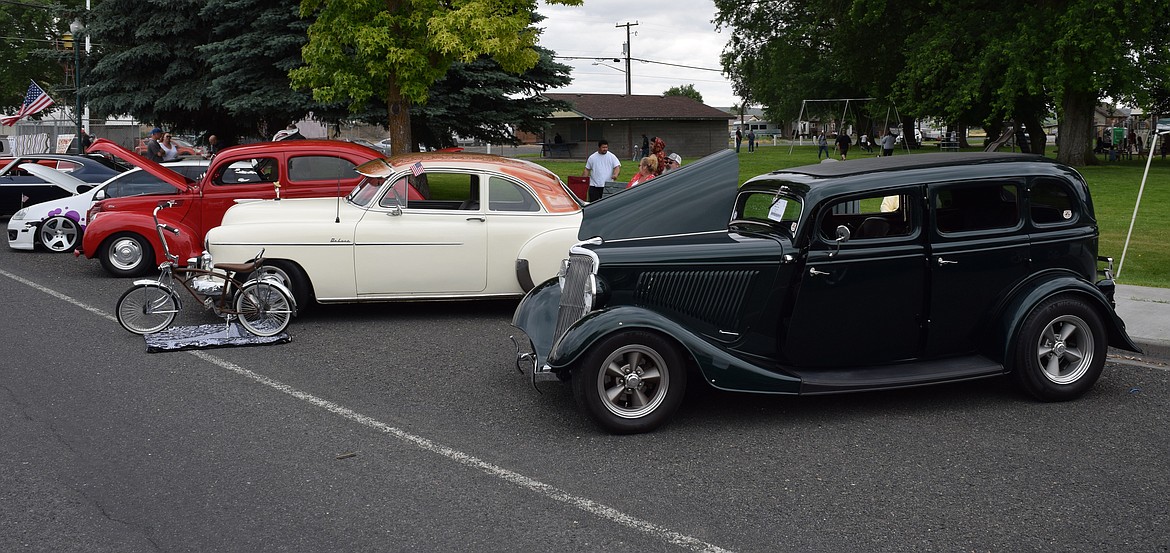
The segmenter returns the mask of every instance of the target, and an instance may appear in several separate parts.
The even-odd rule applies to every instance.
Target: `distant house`
[[[634,146],[641,146],[643,133],[650,138],[657,136],[664,140],[667,150],[678,153],[685,159],[697,158],[728,147],[728,120],[733,117],[722,110],[708,106],[684,96],[552,93],[544,93],[542,97],[569,102],[571,110],[555,112],[549,117],[551,126],[543,141],[551,144],[558,133],[563,143],[568,144],[570,157],[581,158],[596,150],[596,142],[602,138],[609,142],[610,150],[622,159],[627,160],[632,158]]]

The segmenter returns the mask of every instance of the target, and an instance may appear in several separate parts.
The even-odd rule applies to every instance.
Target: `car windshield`
[[[366,207],[376,195],[384,181],[384,177],[377,177],[365,176],[345,199],[351,203],[360,207]]]
[[[795,235],[802,212],[803,199],[798,195],[790,193],[786,187],[782,187],[777,191],[767,191],[763,190],[742,192],[737,198],[735,210],[732,217],[732,224],[762,225],[785,232],[791,237]]]

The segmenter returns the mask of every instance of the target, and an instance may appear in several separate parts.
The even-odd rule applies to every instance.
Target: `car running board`
[[[990,377],[1003,374],[1005,370],[1002,364],[980,355],[971,355],[936,360],[863,367],[789,370],[801,379],[801,394],[822,394],[869,390],[890,389]]]

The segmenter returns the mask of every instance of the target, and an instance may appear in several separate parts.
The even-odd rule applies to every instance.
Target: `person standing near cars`
[[[172,135],[169,133],[164,133],[162,140],[159,144],[163,152],[163,157],[162,161],[170,161],[178,159],[178,150],[177,145],[172,142]]]
[[[589,178],[589,188],[586,200],[590,202],[601,199],[607,180],[617,180],[621,168],[620,161],[614,154],[609,151],[608,140],[598,140],[598,150],[590,155],[586,163],[583,175]]]
[[[837,134],[835,148],[840,152],[840,158],[842,161],[846,160],[848,150],[851,144],[851,138],[847,132],[840,132]]]
[[[213,158],[219,151],[218,140],[216,135],[209,135],[207,138],[207,146],[204,153],[204,157],[207,159]]]
[[[159,162],[163,161],[164,153],[158,141],[162,138],[163,132],[160,128],[156,127],[151,130],[150,135],[145,142],[146,149],[145,156],[152,161]]]

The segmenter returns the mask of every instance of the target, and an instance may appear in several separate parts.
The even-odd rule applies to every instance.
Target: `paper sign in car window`
[[[769,219],[779,222],[783,221],[787,203],[787,200],[781,199],[777,199],[770,207],[768,215]]]

